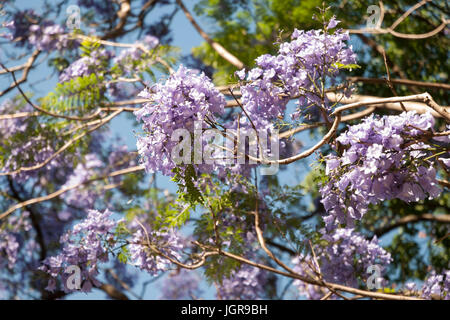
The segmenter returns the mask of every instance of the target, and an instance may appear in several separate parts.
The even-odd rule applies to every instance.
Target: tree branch
[[[419,215],[408,215],[401,218],[392,224],[375,230],[374,233],[378,238],[385,234],[394,229],[407,224],[422,221],[433,221],[443,223],[450,224],[450,215],[448,214],[435,215],[431,214],[423,214]]]
[[[193,17],[186,8],[181,0],[176,0],[176,1],[184,13],[187,18],[198,32],[211,46],[219,55],[237,68],[240,69],[244,68],[244,64],[235,56],[228,51],[221,45],[209,37],[201,28],[197,23]]]
[[[101,180],[109,177],[113,177],[121,175],[135,172],[144,170],[144,167],[140,166],[135,166],[129,168],[118,170],[110,173],[106,175],[90,179],[68,187],[62,188],[48,195],[30,199],[23,202],[17,204],[11,207],[4,212],[0,214],[0,220],[6,217],[13,212],[18,209],[23,208],[29,205],[38,203],[50,200],[64,193],[77,188],[83,185],[89,184],[95,181]]]

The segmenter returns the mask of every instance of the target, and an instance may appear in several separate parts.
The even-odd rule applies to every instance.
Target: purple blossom
[[[450,300],[450,270],[445,270],[442,274],[438,275],[435,271],[432,271],[430,275],[426,279],[420,291],[422,298],[429,299],[439,299]]]
[[[267,281],[267,272],[258,268],[243,263],[237,271],[233,271],[230,277],[223,279],[221,284],[218,287],[217,297],[224,300],[251,300],[260,299],[264,296],[265,290],[265,285]]]
[[[142,72],[147,68],[147,64],[143,63],[148,56],[138,45],[141,46],[147,50],[155,49],[159,44],[159,39],[151,35],[146,35],[143,40],[135,43],[136,46],[122,50],[119,54],[114,60],[114,63],[121,69],[123,73],[127,74],[131,74],[137,71]]]
[[[370,265],[379,265],[383,268],[392,261],[390,253],[386,252],[378,243],[378,239],[375,237],[370,241],[366,239],[360,234],[349,228],[339,228],[328,234],[325,230],[321,230],[322,234],[322,238],[327,244],[323,246],[317,246],[314,248],[319,267],[310,256],[298,256],[292,261],[295,266],[294,271],[304,276],[311,274],[315,275],[313,268],[317,271],[321,270],[324,280],[329,282],[341,284],[353,287],[358,287],[358,275],[362,280],[366,280],[369,274],[365,273]],[[311,285],[299,280],[295,280],[294,283],[298,288],[301,294],[306,296],[310,299],[319,299],[325,294],[324,289],[317,286]]]
[[[81,289],[84,292],[89,292],[93,285],[98,287],[99,283],[96,277],[98,274],[98,264],[109,261],[109,249],[114,238],[113,232],[120,221],[111,219],[112,213],[106,209],[103,213],[96,210],[89,210],[87,217],[62,236],[59,242],[63,245],[61,253],[55,256],[50,257],[44,260],[42,265],[39,269],[50,275],[54,279],[50,279],[46,289],[51,291],[56,289],[56,278],[60,275],[65,283],[65,277],[66,268],[72,265],[80,267],[81,271],[81,278],[83,282]],[[63,287],[66,292],[71,291],[65,286]]]
[[[72,173],[68,178],[66,182],[62,187],[63,188],[74,186],[85,182],[94,176],[96,172],[100,169],[104,167],[104,163],[100,160],[96,154],[92,153],[85,156],[84,162],[79,163]],[[81,187],[74,189],[70,190],[64,194],[65,199],[68,204],[72,206],[79,208],[91,207],[94,205],[95,201],[99,195],[96,191],[91,188],[85,188]]]
[[[167,256],[173,259],[180,260],[181,258],[180,252],[185,246],[184,241],[176,231],[172,229],[163,231],[151,231],[148,227],[145,234],[142,229],[138,229],[133,235],[128,246],[128,250],[130,254],[130,262],[135,266],[155,276],[161,272],[167,271],[172,266],[172,262],[153,251],[149,245],[158,248],[158,250]]]
[[[98,76],[102,75],[106,71],[105,67],[108,65],[109,59],[113,56],[113,52],[108,50],[103,49],[99,49],[92,52],[90,56],[85,56],[75,61],[64,70],[61,74],[59,78],[59,82],[65,82],[78,77],[87,76],[94,73]]]
[[[69,39],[68,35],[64,33],[64,30],[61,26],[49,21],[44,21],[37,24],[31,25],[29,28],[29,39],[30,44],[34,45],[38,50],[45,51],[62,50],[67,48],[76,46],[78,44],[77,40],[73,40]]]
[[[166,175],[173,175],[172,171],[176,166],[172,154],[172,149],[180,142],[171,140],[172,134],[178,129],[185,129],[193,133],[195,121],[204,121],[208,118],[213,120],[215,115],[224,113],[225,98],[214,86],[210,79],[203,74],[195,74],[181,65],[176,72],[170,75],[169,79],[163,84],[157,84],[151,88],[151,92],[144,90],[138,95],[153,101],[144,104],[142,108],[135,112],[138,121],[142,121],[145,135],[138,138],[137,146],[141,161],[148,172],[155,172],[159,171]]]
[[[313,105],[329,108],[328,100],[320,101],[323,93],[320,89],[322,81],[326,82],[327,78],[333,79],[337,77],[340,65],[355,64],[356,56],[353,52],[351,47],[346,47],[345,41],[349,40],[349,34],[338,31],[331,35],[320,30],[302,31],[295,29],[292,35],[292,41],[281,44],[276,56],[265,54],[256,59],[257,66],[248,72],[247,80],[249,83],[241,86],[242,98],[242,103],[247,112],[252,115],[252,119],[256,126],[263,128],[267,126],[267,121],[271,121],[279,117],[283,117],[287,104],[291,97],[302,96],[297,102],[298,106],[297,112],[293,114],[293,118],[297,118],[304,108]],[[336,20],[331,19],[330,25],[337,24]],[[239,75],[243,75],[241,70]]]
[[[397,116],[386,116],[380,117],[372,115],[365,119],[358,125],[350,126],[347,131],[336,139],[346,148],[341,157],[331,155],[326,158],[326,172],[330,179],[320,190],[322,197],[322,202],[329,216],[325,219],[329,228],[335,223],[345,223],[349,226],[353,225],[353,220],[360,220],[367,211],[369,203],[376,204],[382,201],[397,198],[407,202],[418,201],[427,198],[431,199],[437,197],[441,191],[436,180],[436,172],[431,161],[425,159],[430,155],[427,151],[430,147],[425,143],[416,141],[424,132],[432,130],[434,123],[434,119],[429,113],[421,115],[414,112],[405,112]]]
[[[338,19],[337,21],[334,15],[330,20],[327,26],[327,29],[331,29],[336,27],[340,22]]]
[[[200,282],[200,277],[195,271],[182,268],[173,272],[165,279],[161,288],[162,295],[159,299],[175,300],[194,299],[198,299],[202,292],[199,286]]]

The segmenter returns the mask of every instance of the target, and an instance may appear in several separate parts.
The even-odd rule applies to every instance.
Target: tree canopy
[[[190,2],[178,0],[40,1],[38,6],[7,0],[1,5],[0,94],[0,298],[57,299],[100,290],[110,299],[146,299],[150,290],[161,299],[398,299],[450,299],[450,197],[449,193],[450,141],[448,4],[443,1],[381,1],[368,5],[366,1],[266,0],[202,0]],[[179,19],[187,20],[204,41],[184,57],[175,37]],[[117,132],[136,136],[132,148]]]

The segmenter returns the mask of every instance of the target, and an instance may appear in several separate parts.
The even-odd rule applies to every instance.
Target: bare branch
[[[119,21],[115,28],[108,33],[104,36],[104,39],[107,39],[114,38],[121,35],[125,26],[127,22],[127,20],[131,10],[130,0],[120,0],[120,8],[118,12],[117,11],[117,16],[119,19]]]
[[[433,221],[443,223],[450,224],[450,215],[448,214],[433,215],[428,213],[429,214],[413,215],[408,215],[403,217],[399,219],[395,222],[387,226],[382,227],[375,230],[373,233],[379,237],[398,227],[405,225],[409,223],[413,223],[421,221]]]
[[[101,180],[109,177],[113,177],[121,175],[126,174],[132,173],[144,170],[144,167],[140,166],[136,166],[128,168],[119,170],[110,173],[106,175],[90,179],[80,183],[60,189],[48,195],[30,199],[19,203],[11,207],[4,212],[0,214],[0,220],[6,217],[14,211],[25,207],[34,204],[50,200],[59,196],[64,193],[77,188],[83,185],[89,184],[95,181]]]
[[[269,271],[273,273],[285,276],[290,278],[297,279],[310,284],[320,286],[325,286],[324,283],[296,273],[290,273],[282,271],[266,265],[249,260],[241,256],[222,250],[221,249],[220,255],[222,255],[257,268]],[[332,283],[326,282],[326,286],[330,287],[332,289],[372,298],[380,299],[395,300],[421,300],[421,299],[414,297],[392,294],[383,293],[379,292],[373,292],[354,288],[343,285]],[[201,247],[209,249],[214,250],[219,254],[218,249],[208,245],[202,244],[198,242],[193,242]]]
[[[198,32],[212,47],[220,56],[229,62],[237,68],[240,69],[244,68],[244,64],[236,57],[228,51],[221,45],[209,37],[201,28],[197,23],[193,17],[186,8],[181,0],[176,0],[176,1],[184,13],[187,18]]]
[[[390,79],[391,83],[400,85],[413,86],[439,89],[450,90],[450,84],[440,83],[426,82],[410,80],[406,79]],[[352,82],[376,83],[385,83],[385,79],[374,78],[358,77],[349,77],[348,80]]]
[[[119,109],[110,115],[100,120],[103,120],[99,124],[92,128],[71,139],[67,142],[57,151],[41,163],[28,167],[21,167],[13,171],[9,172],[0,172],[0,176],[14,175],[21,172],[27,171],[31,171],[39,169],[43,167],[67,149],[74,143],[82,138],[87,134],[94,131],[107,123],[122,112],[123,110]]]
[[[407,34],[398,32],[394,30],[398,25],[402,22],[413,12],[419,8],[432,0],[423,0],[411,7],[401,16],[388,28],[381,28],[381,24],[383,20],[384,16],[384,7],[380,1],[381,12],[382,16],[378,22],[375,28],[351,29],[346,29],[349,33],[356,34],[390,34],[394,36],[399,38],[410,39],[423,39],[431,37],[437,34],[443,30],[450,22],[449,20],[442,18],[442,22],[439,26],[432,30],[428,32],[420,34]]]
[[[9,87],[0,93],[0,97],[7,93],[13,89],[20,84],[26,81],[30,70],[33,64],[37,58],[41,51],[37,50],[35,51],[34,51],[32,55],[25,64],[21,78],[17,81],[14,74],[14,70],[10,70],[7,68],[2,64],[1,65],[6,72],[7,73],[12,73],[14,81]]]
[[[444,118],[450,123],[450,112],[445,108],[440,106],[434,101],[429,93],[425,92],[425,93],[414,95],[399,97],[382,98],[367,96],[357,96],[343,99],[342,102],[344,103],[357,100],[355,102],[336,108],[333,114],[353,108],[357,108],[362,106],[383,105],[383,107],[395,110],[401,110],[401,107],[395,104],[399,102],[404,102],[405,108],[408,110],[414,110],[420,113],[430,111],[429,108],[433,109],[435,115],[439,115]],[[421,102],[425,104],[424,106],[414,105],[412,109],[407,102]],[[330,94],[326,96],[332,101],[336,101],[338,99],[337,95]]]

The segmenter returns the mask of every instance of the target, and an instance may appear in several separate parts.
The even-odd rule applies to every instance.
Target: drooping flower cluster
[[[0,268],[5,268],[7,267],[12,270],[16,263],[18,257],[20,246],[20,237],[22,232],[28,232],[31,228],[31,224],[29,220],[29,213],[26,211],[17,216],[13,216],[8,219],[7,223],[0,225]]]
[[[16,118],[6,118],[0,120],[0,147],[3,151],[3,163],[0,163],[0,172],[7,172],[15,171],[22,168],[31,167],[40,164],[55,154],[54,143],[49,137],[52,131],[45,131],[50,127],[45,123],[39,123],[36,117],[18,117]],[[64,157],[58,155],[43,167],[32,170],[28,169],[12,175],[16,181],[22,183],[29,179],[44,176],[46,180],[58,180],[67,174],[67,164],[70,160],[71,155]],[[7,99],[0,104],[0,114],[26,113],[34,111],[33,107],[28,104],[23,105],[18,98]],[[35,130],[38,126],[39,131]]]
[[[140,71],[147,66],[141,64],[144,57],[145,53],[138,45],[139,45],[148,50],[154,49],[159,43],[159,39],[151,35],[147,35],[139,42],[134,43],[136,46],[122,50],[119,54],[114,60],[118,67],[122,70],[124,74],[129,73],[136,70],[136,67],[139,66],[138,70]]]
[[[434,270],[426,279],[419,291],[415,283],[410,283],[406,284],[406,288],[413,293],[419,293],[422,298],[430,300],[431,299],[439,299],[450,300],[450,270],[446,270],[441,274],[437,274]]]
[[[72,46],[76,46],[78,42],[74,40],[71,40],[67,34],[66,35],[63,28],[59,25],[48,21],[44,21],[39,24],[30,25],[29,30],[30,34],[28,39],[31,44],[35,46],[37,50],[45,51],[62,50]]]
[[[217,296],[224,300],[251,300],[260,299],[264,295],[265,289],[265,285],[267,281],[267,272],[256,267],[244,264],[238,270],[233,272],[229,278],[223,279],[222,283],[218,288]]]
[[[136,156],[131,156],[127,145],[123,144],[124,145],[113,145],[111,152],[108,157],[108,166],[114,170],[118,170],[128,168],[137,165],[137,161]],[[111,178],[113,183],[118,183],[124,178],[120,176],[116,176]]]
[[[135,112],[138,121],[142,121],[145,135],[138,138],[137,145],[141,160],[148,172],[155,172],[160,171],[166,175],[173,175],[172,171],[176,166],[172,154],[173,149],[180,141],[172,141],[172,136],[177,129],[185,129],[192,133],[194,132],[194,121],[214,120],[214,114],[222,114],[225,106],[225,98],[214,86],[209,78],[203,74],[195,74],[181,65],[176,72],[170,75],[169,79],[163,84],[157,84],[150,89],[152,91],[145,90],[140,93],[140,97],[151,99],[153,101],[145,104],[142,108]]]
[[[20,10],[16,11],[13,15],[11,20],[6,23],[4,27],[9,28],[9,33],[2,36],[8,39],[14,40],[15,45],[21,46],[25,44],[30,33],[29,29],[32,24],[31,20],[32,21],[37,21],[38,17],[35,12],[31,9],[27,9],[22,11]]]
[[[7,261],[7,265],[9,269],[13,269],[16,262],[18,253],[19,245],[15,236],[10,233],[6,232],[2,232],[0,235],[0,266],[5,265],[4,261]]]
[[[15,133],[25,131],[27,124],[27,118],[23,117],[18,117],[20,118],[4,119],[0,120],[0,145],[4,145]],[[9,99],[4,99],[0,105],[0,114],[8,114],[16,112],[30,112],[34,109],[28,104],[21,108],[19,108],[17,103],[13,100]]]
[[[338,30],[333,34],[323,30],[302,31],[295,29],[292,35],[292,42],[281,43],[277,56],[266,54],[256,59],[257,67],[249,71],[245,79],[245,69],[236,73],[241,80],[245,80],[249,82],[241,87],[243,107],[252,115],[255,126],[265,128],[268,121],[284,116],[286,105],[290,98],[299,96],[298,107],[308,107],[315,105],[328,109],[330,107],[323,91],[323,86],[330,78],[333,86],[335,77],[339,74],[340,67],[356,63],[356,56],[353,52],[351,47],[347,47],[345,41],[349,40],[349,35]],[[298,117],[300,109],[293,116]],[[336,25],[332,24],[330,29]]]
[[[61,254],[45,259],[40,269],[51,276],[46,290],[52,291],[56,289],[57,279],[58,275],[62,277],[65,291],[71,291],[70,287],[68,288],[64,282],[66,270],[67,266],[78,266],[81,271],[81,290],[84,292],[89,292],[94,284],[96,286],[99,284],[96,278],[98,271],[98,264],[109,261],[109,247],[114,237],[113,233],[119,222],[111,218],[112,213],[106,209],[103,213],[96,210],[89,210],[86,218],[75,226],[61,237],[60,241],[63,246]]]
[[[200,278],[194,271],[185,269],[180,269],[169,275],[164,281],[161,288],[162,295],[160,299],[173,300],[196,299],[203,293],[199,286],[200,282]]]
[[[38,136],[28,138],[28,141],[21,145],[15,147],[11,150],[10,155],[6,160],[1,171],[8,172],[15,171],[25,167],[31,167],[37,164],[39,164],[45,161],[52,156],[55,152],[46,139],[42,137]],[[51,175],[57,171],[61,166],[61,157],[56,157],[43,167],[35,170],[31,170],[21,171],[12,175],[15,180],[22,183],[33,177],[43,173]]]
[[[327,242],[327,246],[319,246],[314,249],[320,268],[318,267],[310,256],[294,258],[292,262],[297,266],[293,269],[300,274],[305,275],[314,275],[320,270],[325,281],[341,284],[353,287],[357,287],[358,283],[357,275],[361,275],[362,280],[367,279],[370,275],[367,271],[370,266],[378,265],[382,268],[391,262],[391,255],[378,245],[378,239],[375,237],[370,241],[366,239],[360,234],[349,228],[339,228],[330,234],[322,230],[322,239]],[[316,299],[321,298],[324,294],[323,289],[313,285],[308,284],[299,280],[295,280],[294,284],[298,287],[300,293],[311,299]]]
[[[103,168],[104,164],[95,153],[90,153],[84,157],[85,161],[77,165],[73,172],[68,178],[66,182],[62,187],[63,188],[72,187],[85,182],[93,177],[96,170]],[[83,188],[81,185],[80,188],[70,190],[63,195],[68,205],[79,208],[94,207],[93,206],[98,195],[92,188]],[[67,208],[58,215],[62,220],[67,220],[72,214],[71,208]]]
[[[98,76],[105,72],[105,68],[108,64],[114,53],[111,51],[104,49],[99,49],[91,52],[90,56],[85,56],[75,61],[66,68],[61,74],[59,78],[60,83],[65,82],[77,77],[87,76],[94,73]]]
[[[163,254],[173,259],[180,260],[181,256],[180,252],[185,246],[183,240],[177,232],[172,229],[165,231],[152,231],[147,228],[145,233],[141,228],[134,233],[129,245],[128,244],[128,249],[130,256],[130,260],[133,265],[141,269],[146,271],[150,274],[155,276],[161,272],[166,271],[173,266],[172,262],[155,252],[152,248],[156,248]]]
[[[434,123],[434,118],[429,114],[420,115],[414,112],[405,112],[397,116],[386,116],[380,117],[372,115],[357,125],[352,126],[336,140],[346,148],[341,157],[329,155],[326,162],[326,175],[330,177],[329,182],[320,189],[322,196],[322,202],[328,214],[324,219],[327,225],[331,227],[336,223],[345,223],[351,227],[354,220],[359,220],[366,213],[369,204],[375,204],[381,201],[397,198],[407,202],[437,197],[441,191],[436,180],[436,170],[426,158],[430,155],[430,146],[419,141],[420,137],[427,132],[431,133]]]
[[[232,272],[230,276],[223,278],[221,283],[217,287],[217,297],[223,300],[238,300],[236,299],[245,300],[252,300],[264,298],[266,292],[265,288],[269,279],[269,273],[266,271],[256,267],[251,266],[247,264],[241,264],[241,266],[236,270]],[[259,246],[257,239],[254,232],[247,232],[244,239],[244,243],[245,253],[242,255],[251,260],[255,260],[257,251]]]
[[[118,77],[135,78],[138,74],[148,70],[153,60],[153,54],[148,54],[153,49],[157,47],[159,43],[159,39],[151,35],[145,35],[141,41],[135,42],[133,47],[122,50],[113,61],[114,65],[112,69],[113,80],[108,82],[106,86],[111,97],[118,100],[126,99],[135,96],[139,93],[140,89],[132,83],[124,82],[116,80]]]

